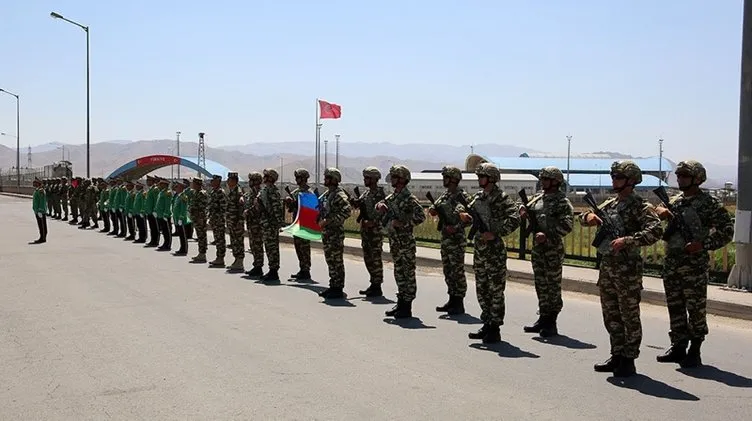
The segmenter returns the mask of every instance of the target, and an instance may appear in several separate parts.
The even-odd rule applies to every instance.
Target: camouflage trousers
[[[215,243],[216,250],[216,254],[218,258],[224,258],[226,254],[226,248],[225,225],[225,221],[221,220],[216,222],[212,221],[211,226]]]
[[[253,267],[263,267],[264,263],[264,252],[263,235],[261,225],[253,222],[249,219],[246,219],[246,223],[248,232],[249,242],[251,253],[253,257]]]
[[[55,216],[59,216],[61,212],[61,210],[59,196],[55,195],[51,197],[52,207],[53,212]]]
[[[708,327],[706,318],[707,288],[709,277],[709,255],[706,251],[692,255],[668,253],[664,259],[663,280],[670,321],[670,330],[669,335],[672,344],[693,339],[702,340],[708,333]]]
[[[331,227],[328,226],[322,230],[322,240],[326,263],[327,263],[329,276],[329,286],[332,288],[343,288],[345,284],[344,247],[345,232],[343,226]]]
[[[68,208],[68,199],[66,198],[61,198],[61,209],[63,213],[63,215],[66,219],[68,216],[69,211]]]
[[[507,272],[507,250],[504,242],[500,239],[494,242],[486,242],[477,237],[474,241],[473,267],[476,281],[476,295],[482,312],[480,317],[484,324],[499,326],[504,325],[505,311],[505,291]]]
[[[444,276],[449,296],[456,297],[465,297],[467,290],[467,284],[464,265],[465,259],[465,249],[466,243],[464,230],[453,234],[442,234],[441,245],[440,251]]]
[[[71,198],[69,201],[70,205],[72,218],[75,220],[79,217],[78,206],[78,200],[75,198]]]
[[[311,265],[311,250],[310,241],[296,237],[293,237],[294,246],[299,263],[300,271],[310,271]]]
[[[415,299],[417,291],[417,286],[415,273],[416,269],[416,241],[411,231],[407,233],[399,233],[390,235],[389,240],[390,252],[394,265],[394,276],[398,290],[397,297],[402,300],[410,302]]]
[[[234,220],[227,219],[227,229],[230,239],[230,245],[233,257],[237,259],[243,259],[245,255],[244,244],[244,239],[245,231],[244,222],[242,219]]]
[[[195,231],[198,245],[198,252],[204,255],[207,251],[208,246],[207,235],[207,222],[205,216],[200,216],[192,215],[191,217],[194,230]]]
[[[540,316],[556,315],[561,312],[563,305],[561,286],[562,280],[562,269],[565,254],[563,241],[562,242],[537,244],[533,246],[531,254],[532,267],[534,276],[534,283],[539,305]]]
[[[598,282],[604,325],[609,334],[611,349],[611,355],[618,355],[628,358],[638,358],[639,356],[642,333],[640,315],[643,263],[642,258],[638,255],[632,255],[628,257],[604,255],[600,266]]]
[[[269,270],[278,270],[280,266],[279,228],[277,226],[262,226],[262,237],[264,246],[269,263]]]
[[[366,268],[370,276],[370,283],[377,285],[383,284],[383,262],[382,258],[383,246],[383,235],[380,229],[376,228],[367,228],[363,227],[360,232],[361,236],[361,245],[363,253],[363,257]]]

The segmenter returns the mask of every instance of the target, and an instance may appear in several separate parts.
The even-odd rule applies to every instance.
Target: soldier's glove
[[[668,209],[662,206],[656,206],[655,211],[661,220],[663,220],[670,219],[674,217],[673,213]]]
[[[40,218],[44,217],[43,216],[43,215],[44,214],[40,213],[35,214]]]
[[[183,224],[183,222],[179,220],[179,221],[176,222],[177,227],[178,226],[182,226]]]

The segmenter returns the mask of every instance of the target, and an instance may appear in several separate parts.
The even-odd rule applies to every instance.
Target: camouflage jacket
[[[684,254],[684,246],[691,240],[702,242],[704,250],[716,250],[726,245],[733,239],[734,231],[734,222],[729,212],[719,200],[705,192],[701,192],[696,195],[686,198],[682,192],[670,198],[670,202],[681,215],[692,238],[684,239],[679,229],[667,229],[664,239],[667,243],[667,251],[672,254]]]
[[[252,224],[260,224],[260,214],[256,206],[254,206],[254,202],[260,191],[260,187],[256,186],[250,186],[248,190],[244,195],[244,210],[245,216],[247,223]]]
[[[652,206],[645,199],[633,193],[621,200],[617,197],[609,198],[598,207],[608,214],[614,224],[626,241],[626,251],[631,256],[639,256],[639,247],[650,246],[662,238],[663,230],[660,221]],[[614,239],[606,238],[598,247],[598,251],[604,255],[615,255],[609,243]],[[580,215],[582,222],[591,211],[587,211]]]
[[[220,186],[219,188],[213,189],[209,194],[209,202],[207,207],[207,211],[210,221],[210,225],[225,226],[225,215],[227,204],[227,197],[224,191]]]
[[[373,227],[368,227],[361,224],[361,232],[381,231],[381,219],[375,209],[376,204],[384,200],[386,195],[384,188],[380,186],[376,186],[376,187],[368,189],[357,198],[357,206],[361,217],[361,222],[373,222]]]
[[[413,228],[426,220],[426,215],[421,205],[416,197],[405,187],[399,192],[395,192],[388,195],[379,203],[385,203],[388,209],[382,222],[389,235],[403,235],[412,236]],[[393,222],[398,222],[401,226],[395,226]]]
[[[459,200],[460,196],[464,199],[464,203],[470,203],[472,199],[470,195],[462,189],[457,189],[453,194],[447,190],[435,200],[435,203],[428,208],[439,212],[439,223],[436,228],[442,233],[442,237],[461,237],[464,239],[465,233],[464,229],[469,225],[464,223],[459,219],[459,214],[466,211],[465,207],[461,204],[463,201]],[[450,235],[445,228],[448,226],[452,226],[456,231]],[[441,220],[441,212],[445,215],[448,220]]]
[[[243,205],[241,202],[242,194],[238,185],[229,189],[226,198],[225,216],[227,224],[234,224],[244,220],[243,215]]]
[[[547,242],[540,245],[561,243],[564,237],[570,233],[573,229],[574,215],[573,206],[563,191],[558,191],[553,194],[547,194],[541,193],[534,196],[527,205],[529,210],[528,217],[534,215],[537,226],[537,231],[546,234]]]
[[[261,218],[261,224],[266,228],[278,229],[283,226],[284,218],[284,210],[279,190],[277,186],[273,184],[265,184],[261,188],[257,197],[257,203]]]
[[[352,215],[352,209],[349,202],[348,197],[344,190],[339,186],[333,189],[329,189],[319,198],[321,219],[326,219],[327,225],[322,229],[327,230],[340,229],[344,226],[344,222]]]
[[[188,210],[189,214],[190,221],[201,221],[206,222],[207,214],[207,210],[210,199],[208,194],[205,189],[201,189],[197,191],[194,190],[190,201]]]
[[[513,232],[520,226],[520,220],[518,206],[512,198],[498,187],[498,185],[494,185],[490,192],[483,190],[476,192],[469,205],[481,218],[490,231],[497,239],[501,239]],[[481,239],[482,233],[477,229],[474,240],[483,242]]]

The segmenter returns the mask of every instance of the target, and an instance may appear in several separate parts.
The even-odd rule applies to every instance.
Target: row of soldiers
[[[669,204],[656,207],[633,191],[642,181],[642,171],[634,161],[615,161],[611,168],[612,185],[615,195],[579,217],[583,225],[599,226],[597,248],[602,257],[598,282],[604,324],[610,337],[611,357],[593,368],[597,372],[611,372],[620,377],[633,376],[642,338],[640,315],[643,261],[639,249],[663,239],[668,244],[663,277],[669,312],[671,346],[657,361],[679,363],[683,368],[701,365],[700,346],[708,332],[705,311],[710,251],[723,247],[733,236],[733,219],[720,202],[699,188],[707,177],[704,167],[697,161],[681,161],[675,170],[681,192],[671,198]],[[490,343],[500,342],[500,326],[504,324],[507,249],[503,238],[519,228],[523,219],[528,221],[533,235],[532,259],[539,318],[524,330],[544,337],[558,335],[557,318],[563,307],[561,288],[565,236],[573,230],[574,208],[562,190],[564,176],[557,167],[544,167],[539,174],[542,191],[525,203],[517,202],[498,187],[501,172],[494,164],[482,163],[476,170],[480,190],[471,195],[459,188],[463,171],[450,165],[441,170],[446,191],[429,206],[428,213],[439,220],[438,228],[441,232],[441,255],[449,300],[435,310],[453,315],[463,314],[467,283],[464,269],[466,241],[472,241],[476,294],[481,310],[482,327],[468,337]],[[145,198],[139,211],[127,206],[119,211],[118,199],[103,202],[105,211],[115,209],[114,225],[118,212],[157,219],[166,242],[158,250],[170,250],[170,221],[176,221],[182,247],[176,254],[186,254],[185,227],[193,224],[198,238],[198,254],[190,262],[206,263],[206,227],[211,227],[217,252],[211,267],[225,267],[225,232],[229,233],[234,260],[228,271],[243,272],[245,232],[249,237],[254,267],[245,274],[269,282],[279,282],[279,232],[284,223],[284,205],[295,215],[300,193],[311,192],[306,169],[295,170],[297,188],[282,199],[274,168],[249,174],[249,189],[244,195],[239,188],[237,172],[228,174],[226,193],[221,187],[221,176],[213,176],[209,193],[203,189],[201,179],[194,179],[186,194],[187,180],[176,184],[174,197],[165,179],[146,177],[149,190],[141,193]],[[421,204],[409,190],[410,170],[402,165],[393,165],[388,172],[393,193],[387,195],[379,183],[382,175],[375,166],[363,169],[364,194],[351,195],[339,186],[342,174],[334,167],[324,172],[325,193],[319,197],[323,249],[329,272],[329,287],[319,294],[325,299],[344,298],[344,223],[357,208],[364,262],[370,277],[370,286],[359,292],[369,298],[382,296],[383,271],[382,252],[384,236],[388,237],[394,268],[398,303],[385,314],[397,318],[412,317],[412,303],[417,293],[415,227],[427,219]],[[310,241],[295,236],[294,243],[300,270],[290,277],[300,280],[310,279],[311,258]],[[151,191],[155,191],[154,208],[146,204]],[[268,272],[263,274],[264,253],[268,259]],[[130,186],[140,184],[125,181],[125,190],[130,191]],[[116,190],[122,181],[110,180]],[[660,220],[670,220],[665,230]],[[156,246],[153,230],[150,245]]]

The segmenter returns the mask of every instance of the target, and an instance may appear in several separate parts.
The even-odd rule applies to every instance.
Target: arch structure
[[[129,180],[139,179],[149,173],[161,168],[173,165],[179,165],[195,171],[202,175],[205,178],[210,178],[214,175],[221,175],[225,180],[230,171],[228,168],[214,161],[206,160],[206,169],[199,166],[197,157],[182,157],[170,155],[152,155],[138,158],[131,161],[114,170],[107,178],[121,178]],[[239,181],[243,181],[241,177]]]

